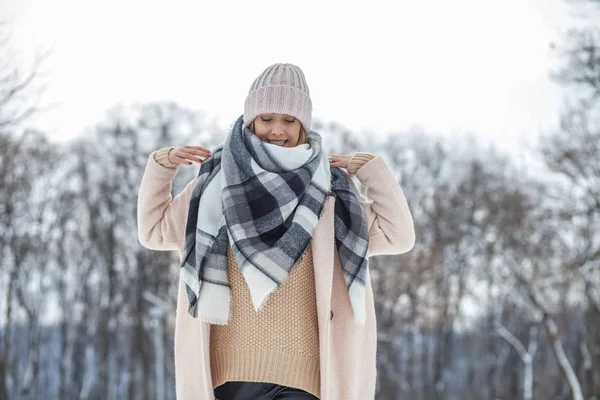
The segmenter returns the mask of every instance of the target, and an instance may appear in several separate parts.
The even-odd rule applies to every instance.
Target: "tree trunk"
[[[547,313],[544,317],[544,322],[546,330],[551,337],[553,346],[552,347],[555,355],[566,379],[570,387],[573,400],[585,400],[583,394],[579,381],[566,355],[558,334],[558,330],[554,322]]]
[[[9,397],[8,389],[6,385],[7,380],[10,373],[8,370],[8,365],[9,353],[11,346],[12,313],[12,295],[17,277],[14,266],[9,275],[8,289],[5,295],[6,300],[5,325],[3,329],[2,348],[0,355],[0,399],[8,399]]]
[[[37,379],[39,375],[39,353],[40,349],[39,344],[39,338],[40,332],[39,327],[38,316],[30,310],[27,312],[29,325],[27,347],[28,349],[25,375],[22,382],[20,391],[21,395],[24,399],[29,399],[33,400],[39,397],[37,395],[38,384]]]

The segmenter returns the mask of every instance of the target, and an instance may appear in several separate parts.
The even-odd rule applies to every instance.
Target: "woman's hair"
[[[302,124],[300,128],[299,139],[296,145],[304,144],[308,143],[308,139],[303,125]]]
[[[308,141],[306,133],[303,125],[301,123],[300,125],[300,129],[298,143],[297,141],[296,146],[308,143]],[[254,121],[252,121],[249,127],[252,133],[255,133],[255,130]]]

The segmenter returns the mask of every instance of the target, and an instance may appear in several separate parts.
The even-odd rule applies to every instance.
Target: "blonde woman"
[[[325,156],[320,135],[311,129],[312,102],[302,69],[292,64],[273,64],[254,80],[245,102],[243,115],[236,121],[224,142],[212,150],[199,146],[170,147],[151,153],[139,190],[138,217],[140,243],[153,250],[178,250],[181,262],[175,333],[176,390],[178,399],[218,399],[222,400],[277,399],[365,400],[375,398],[377,327],[368,265],[369,255],[406,253],[414,246],[415,236],[412,218],[404,194],[382,158],[368,153]],[[171,182],[179,167],[200,164],[199,174],[176,198],[171,198]],[[367,189],[367,197],[360,195],[350,177],[355,176]]]

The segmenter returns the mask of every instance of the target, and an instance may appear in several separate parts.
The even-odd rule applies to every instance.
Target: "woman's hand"
[[[210,150],[200,146],[184,146],[182,147],[173,148],[168,154],[168,159],[172,164],[181,165],[192,165],[193,162],[200,163],[204,161],[202,158],[207,159],[211,154]]]
[[[330,155],[329,157],[330,165],[333,167],[338,167],[347,169],[350,161],[352,158],[352,156],[342,155]]]

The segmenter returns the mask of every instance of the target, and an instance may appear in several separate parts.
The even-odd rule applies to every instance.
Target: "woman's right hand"
[[[200,146],[184,146],[182,147],[177,147],[170,150],[167,156],[170,163],[177,165],[192,165],[193,161],[200,164],[204,161],[202,158],[207,159],[211,154],[210,150]]]

